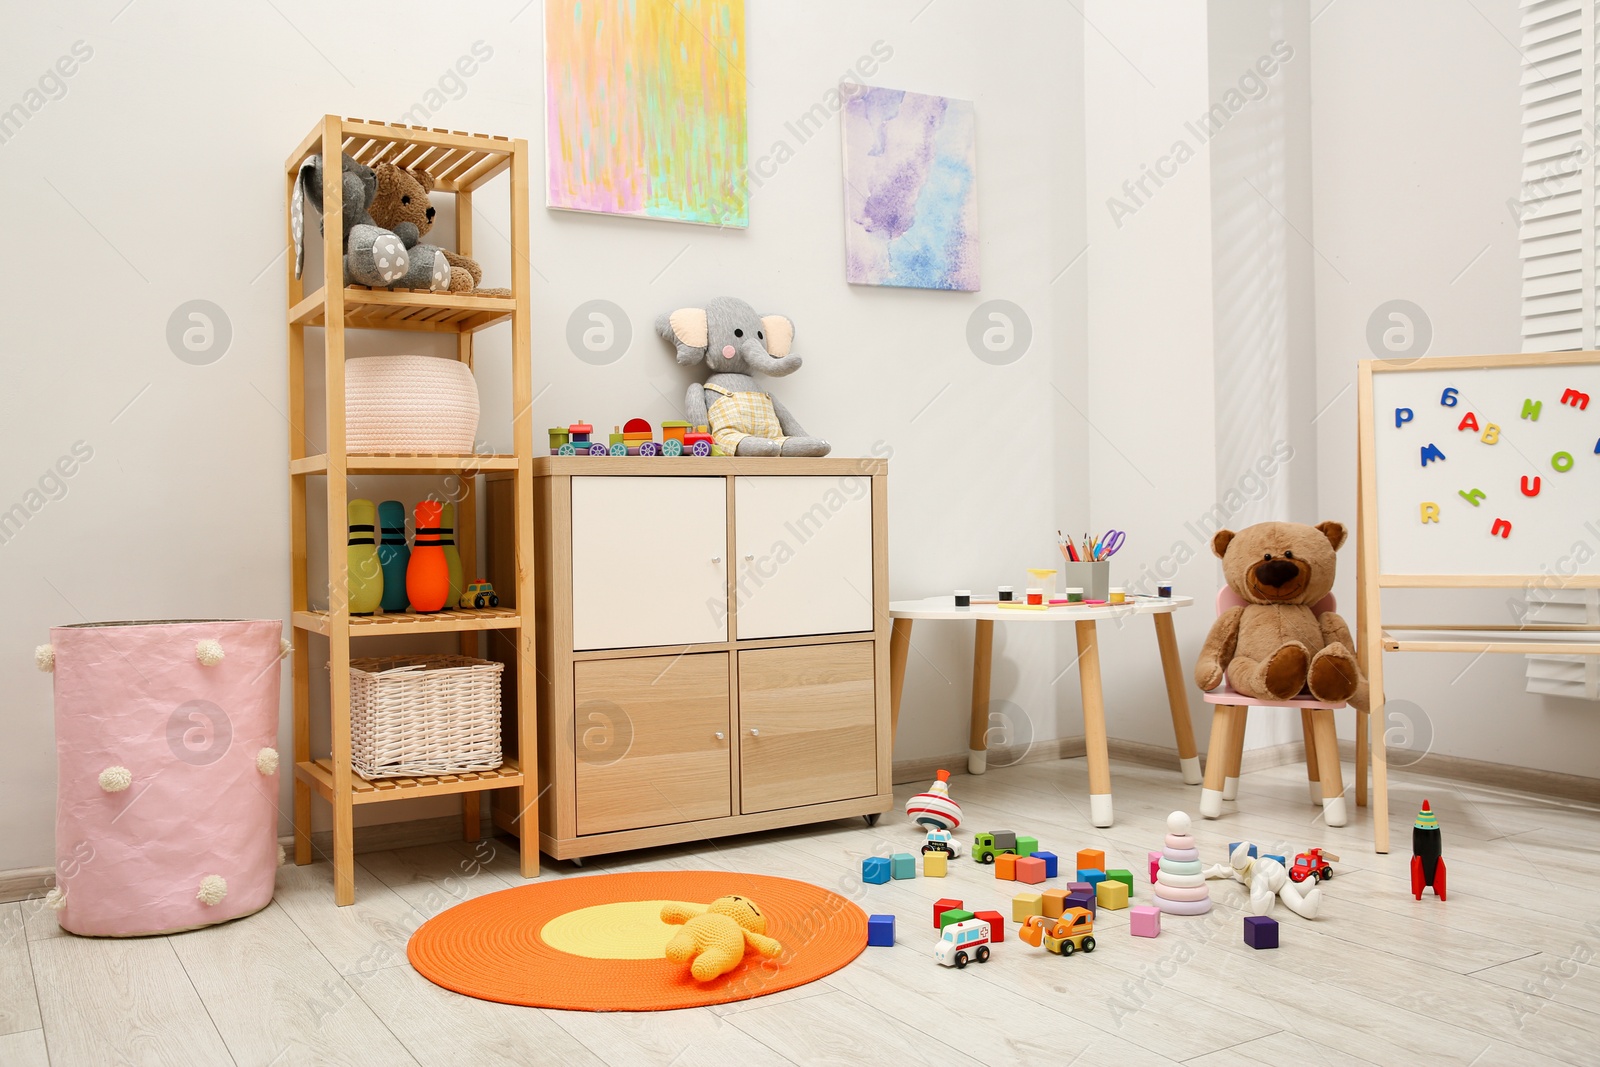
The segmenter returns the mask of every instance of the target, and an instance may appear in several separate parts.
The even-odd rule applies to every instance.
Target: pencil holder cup
[[[1060,566],[1063,584],[1065,588],[1081,587],[1084,591],[1085,599],[1104,602],[1108,599],[1110,584],[1109,575],[1110,561],[1097,562],[1063,562]]]

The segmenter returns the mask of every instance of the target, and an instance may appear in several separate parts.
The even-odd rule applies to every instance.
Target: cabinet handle
[[[721,741],[725,739],[725,734],[721,731],[717,731],[714,735],[716,740]]]
[[[744,555],[744,559],[748,561],[753,561],[754,558],[753,553],[748,553]]]
[[[758,728],[751,728],[749,732],[752,737],[760,737],[760,732]]]
[[[713,556],[710,561],[713,565],[722,563],[722,558],[719,554],[718,556]]]

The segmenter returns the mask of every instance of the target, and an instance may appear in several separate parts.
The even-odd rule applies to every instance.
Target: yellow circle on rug
[[[683,927],[664,923],[659,916],[663,905],[674,904],[693,909],[704,906],[685,902],[661,900],[622,901],[585,907],[556,916],[541,928],[539,937],[547,946],[569,954],[594,959],[661,959],[668,941]]]

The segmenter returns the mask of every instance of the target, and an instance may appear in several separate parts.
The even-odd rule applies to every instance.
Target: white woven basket
[[[349,359],[346,364],[346,446],[348,453],[419,453],[472,454],[479,416],[479,397],[473,374],[466,364],[454,359],[420,355],[385,355]]]
[[[364,779],[401,776],[432,775],[496,769],[502,765],[500,721],[502,664],[458,655],[419,655],[356,658],[350,661],[352,767]]]

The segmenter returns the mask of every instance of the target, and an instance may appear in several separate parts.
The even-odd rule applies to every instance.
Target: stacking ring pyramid
[[[1168,829],[1153,891],[1156,905],[1161,911],[1171,914],[1198,915],[1210,911],[1211,902],[1197,848],[1190,832],[1192,823],[1189,816],[1180,810],[1169,814]]]

